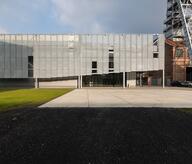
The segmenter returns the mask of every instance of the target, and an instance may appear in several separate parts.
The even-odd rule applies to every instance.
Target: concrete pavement
[[[128,89],[114,88],[110,89],[102,88],[97,88],[93,89],[77,89],[67,94],[53,100],[39,107],[96,107],[154,107],[177,108],[192,108],[192,90],[190,89],[176,89],[168,88],[164,89],[160,88],[142,88]]]

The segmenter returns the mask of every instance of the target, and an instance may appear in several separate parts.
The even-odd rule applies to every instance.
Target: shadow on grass
[[[0,93],[9,91],[13,91],[21,89],[21,88],[0,88]],[[22,88],[22,89],[23,89],[24,88]]]

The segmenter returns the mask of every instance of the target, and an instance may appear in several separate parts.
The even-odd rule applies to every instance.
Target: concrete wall
[[[39,87],[42,88],[77,88],[77,80],[61,80],[63,81],[58,81],[44,82],[39,82]]]

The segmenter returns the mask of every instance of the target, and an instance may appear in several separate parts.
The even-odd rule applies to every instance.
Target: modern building
[[[132,87],[144,85],[163,85],[164,77],[164,62],[165,40],[163,33],[159,35],[145,34],[118,34],[90,35],[86,34],[82,35],[42,35],[38,34],[30,35],[16,35],[0,34],[0,87],[12,86],[27,87],[25,86],[48,87],[101,87],[105,86]]]
[[[167,0],[167,18],[164,23],[165,23],[166,27],[164,31],[166,38],[171,39],[174,41],[184,41],[186,46],[188,48],[190,56],[192,56],[192,1],[190,0]]]

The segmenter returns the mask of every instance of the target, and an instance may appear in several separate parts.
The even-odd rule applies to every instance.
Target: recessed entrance
[[[187,67],[186,70],[186,80],[188,81],[192,81],[192,67]]]
[[[107,74],[99,75],[97,74],[98,75],[83,76],[83,87],[123,87],[123,73],[110,73],[112,74]]]

